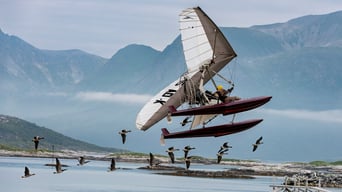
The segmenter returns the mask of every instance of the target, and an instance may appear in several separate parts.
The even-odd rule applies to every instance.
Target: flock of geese
[[[62,167],[66,165],[61,164],[59,158],[55,158],[56,163],[54,164],[44,164],[47,166],[54,166],[55,168],[55,172],[52,173],[56,174],[63,173],[63,172],[67,170],[68,169],[63,169]],[[34,174],[36,173],[30,173],[29,167],[25,166],[24,176],[21,177],[23,178],[25,178],[36,175]],[[91,161],[86,161],[84,157],[79,157],[78,162],[80,162],[76,165],[81,166]],[[109,171],[114,171],[115,169],[115,162],[114,158],[112,158],[110,168],[109,166]]]
[[[233,147],[231,146],[230,146],[228,142],[224,142],[220,147],[217,153],[217,161],[218,165],[221,162],[223,155],[228,154],[229,149]],[[192,146],[188,145],[183,148],[185,165],[187,171],[190,167],[191,161],[192,156],[188,156],[189,152],[192,150],[197,149],[194,147],[190,147]],[[58,174],[63,172],[68,169],[62,169],[63,166],[58,158],[55,158],[56,163],[54,164],[46,164],[49,166],[54,166],[56,171],[52,173],[57,174]],[[180,151],[180,149],[178,149],[172,146],[173,147],[169,147],[166,151],[169,157],[171,163],[174,164],[175,162],[175,157],[174,152],[176,151]],[[160,162],[155,162],[155,158],[153,154],[149,152],[149,159],[147,159],[149,164],[150,169],[151,168],[160,164]],[[126,140],[126,134],[132,131],[124,129],[118,132],[121,136],[122,140],[122,143],[125,144]],[[44,139],[44,137],[36,136],[31,140],[35,143],[34,144],[35,149],[37,152],[40,140]],[[259,145],[263,144],[262,140],[263,138],[264,137],[259,137],[253,145],[252,143],[253,149],[252,148],[253,153],[257,149]],[[25,178],[36,175],[34,173],[30,173],[29,167],[25,166],[24,175],[22,178]],[[111,157],[111,162],[108,171],[112,171],[116,170],[115,159]],[[86,161],[84,157],[79,157],[78,160],[78,164],[76,165],[81,166],[91,161]]]
[[[229,149],[233,147],[229,145],[228,142],[225,142],[220,148],[217,153],[217,164],[219,164],[221,162],[223,155],[228,154]],[[193,147],[192,147],[188,145],[186,146],[185,146],[183,150],[184,152],[184,158],[186,166],[187,171],[188,170],[190,166],[192,156],[188,156],[189,151],[197,148]],[[174,151],[178,151],[180,150],[173,147],[169,147],[166,151],[168,153],[171,163],[173,164],[175,161]],[[259,137],[256,142],[252,145],[253,147],[252,151],[255,152],[259,145],[263,144],[262,139],[262,137]]]
[[[38,149],[38,147],[40,140],[44,139],[44,137],[38,136],[34,136],[32,140],[33,143],[34,141],[34,145],[36,152]],[[125,144],[126,140],[126,134],[132,131],[130,130],[122,129],[124,130],[122,130],[118,132],[121,136],[122,140],[122,143]]]

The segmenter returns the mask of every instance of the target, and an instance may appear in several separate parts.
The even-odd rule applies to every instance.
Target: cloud
[[[114,93],[106,92],[80,92],[75,95],[75,97],[76,99],[84,101],[88,101],[107,102],[126,103],[131,103],[129,104],[136,103],[145,103],[152,97],[151,95],[131,94]]]
[[[308,110],[288,109],[284,110],[270,109],[260,109],[260,113],[261,112],[268,114],[280,116],[297,119],[308,120],[325,122],[336,123],[342,123],[342,110],[337,109],[333,110],[328,110],[316,111]]]

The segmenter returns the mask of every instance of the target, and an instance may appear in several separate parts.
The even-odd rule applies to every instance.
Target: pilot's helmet
[[[223,88],[223,86],[221,85],[219,85],[216,87],[218,91],[222,90]]]

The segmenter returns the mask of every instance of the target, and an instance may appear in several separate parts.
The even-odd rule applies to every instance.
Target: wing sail
[[[223,34],[213,21],[208,17],[206,13],[201,10],[200,6],[195,8],[190,8],[183,11],[180,15],[180,27],[183,49],[188,71],[191,74],[198,72],[203,64],[215,64],[214,71],[218,72],[235,57],[237,56],[235,52]]]
[[[146,130],[167,116],[169,111],[168,107],[171,106],[178,107],[187,101],[194,100],[194,92],[188,95],[189,88],[194,89],[192,88],[199,89],[201,78],[204,84],[208,82],[213,75],[219,71],[235,57],[237,56],[232,48],[220,30],[210,18],[203,12],[200,7],[185,9],[180,15],[180,30],[182,39],[183,49],[187,67],[187,71],[184,76],[169,85],[150,100],[141,110],[137,115],[136,124],[137,128],[141,130]],[[208,72],[203,74],[200,72],[205,66]]]

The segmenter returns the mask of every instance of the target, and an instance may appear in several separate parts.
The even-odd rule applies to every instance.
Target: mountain
[[[304,16],[299,18],[293,19],[285,23],[280,23],[268,25],[258,26],[254,26],[251,28],[271,35],[280,40],[283,47],[287,49],[299,48],[308,47],[342,47],[342,42],[341,35],[337,35],[342,33],[342,27],[340,22],[339,22],[342,18],[342,11],[338,11],[336,12],[324,15],[314,15]]]
[[[93,76],[90,77],[82,83],[83,88],[84,87],[93,89],[91,90],[104,91],[121,89],[124,83],[128,87],[137,81],[145,78],[148,74],[147,72],[151,70],[151,74],[157,72],[152,68],[156,60],[159,56],[160,52],[150,47],[143,45],[132,44],[125,47],[120,50],[109,59],[103,67],[97,72],[93,73]]]
[[[79,50],[66,50],[60,51],[42,50],[34,47],[18,37],[5,34],[0,29],[0,89],[6,91],[28,91],[45,89],[52,90],[67,90],[72,89],[79,83],[103,66],[107,60],[98,56],[92,55]]]
[[[285,51],[279,39],[263,32],[252,28],[241,28],[229,27],[220,28],[228,40],[231,44],[238,55],[239,60],[241,56],[242,59],[246,58],[249,59],[257,58],[265,56],[273,55]]]
[[[300,108],[324,110],[342,107],[342,90],[341,88],[342,78],[339,74],[342,69],[340,63],[342,48],[334,47],[306,47],[296,50],[291,50],[268,57],[261,57],[250,62],[241,68],[241,70],[237,73],[242,74],[237,84],[248,90],[254,89],[255,93],[260,94],[266,94],[273,95],[277,102],[276,107],[285,108]],[[249,72],[244,74],[248,65],[262,68],[257,73]]]
[[[71,138],[47,128],[39,126],[33,123],[14,117],[3,115],[0,114],[0,134],[1,136],[0,145],[4,145],[20,149],[34,149],[34,144],[32,140],[34,136],[40,136],[45,138],[39,143],[39,149],[52,150],[53,146],[56,151],[68,149],[69,150],[99,152],[117,152],[123,150],[112,148],[100,147],[96,145],[85,142]]]
[[[246,72],[247,76],[241,75],[241,84],[248,89],[256,88],[257,92],[261,92],[274,95],[278,100],[279,107],[292,107],[312,109],[325,109],[342,107],[342,94],[341,87],[342,77],[338,74],[342,69],[340,64],[342,47],[342,26],[339,21],[342,17],[342,11],[324,15],[318,15],[306,16],[288,21],[289,22],[260,26],[253,26],[249,30],[255,30],[263,33],[276,39],[273,43],[267,43],[273,45],[278,44],[283,49],[274,48],[275,52],[273,54],[261,55],[253,59],[248,59],[248,61],[242,61],[241,73]],[[260,68],[254,74],[248,69],[253,66]],[[277,92],[272,91],[277,89]]]
[[[82,83],[82,88],[90,89],[100,91],[105,91],[120,90],[120,92],[135,93],[152,93],[157,91],[169,84],[171,79],[173,79],[181,74],[186,70],[180,37],[179,37],[161,52],[154,49],[148,46],[133,44],[126,46],[113,55],[102,68],[91,77],[86,80]],[[153,85],[151,86],[145,86],[147,85]]]

